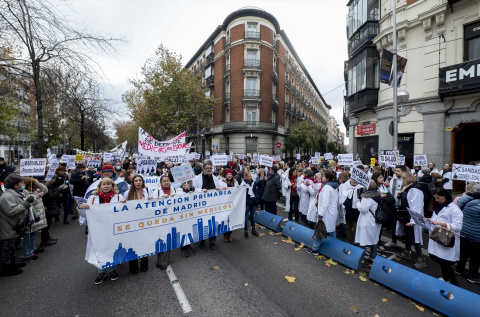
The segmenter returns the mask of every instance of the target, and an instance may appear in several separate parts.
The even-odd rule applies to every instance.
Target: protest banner
[[[428,166],[427,156],[425,155],[414,155],[414,166]]]
[[[87,167],[91,167],[90,166],[98,168],[99,166],[100,168],[101,162],[99,159],[92,159],[87,161]]]
[[[211,161],[213,166],[224,166],[228,164],[227,157],[226,155],[212,155],[211,157]]]
[[[453,164],[452,170],[453,180],[469,181],[474,182],[480,182],[480,166],[469,165],[459,164]]]
[[[354,161],[353,163],[353,167],[354,166],[362,165],[362,161]]]
[[[260,165],[263,165],[268,167],[272,167],[273,165],[273,158],[268,156],[262,155],[260,155],[259,162]]]
[[[352,168],[351,171],[351,179],[352,179],[361,185],[368,189],[370,182],[370,178],[367,173],[357,168]]]
[[[195,153],[189,153],[187,154],[186,155],[186,159],[189,160],[194,160],[195,158]]]
[[[407,206],[407,211],[408,211],[410,215],[412,220],[418,225],[428,230],[433,230],[433,226],[434,227],[423,215],[423,210],[421,210],[421,213],[418,213],[408,207]]]
[[[46,165],[46,159],[44,158],[31,158],[29,159],[25,158],[21,160],[20,165],[20,175],[23,176],[43,176],[45,175]]]
[[[374,167],[375,165],[375,158],[371,158],[370,161],[370,166]]]
[[[353,165],[353,154],[351,153],[347,154],[338,154],[338,161],[339,165],[343,165],[345,166],[349,165]]]
[[[232,155],[228,155],[227,157],[227,161],[229,162],[233,161],[233,156]]]
[[[151,188],[158,188],[160,185],[160,181],[159,183],[160,177],[158,176],[147,176],[145,177],[144,178],[145,186],[150,189]]]
[[[121,158],[122,158],[125,156],[126,152],[126,146],[128,141],[127,140],[120,144],[118,145],[114,148],[109,151],[111,153],[112,153],[117,156]]]
[[[296,158],[297,160],[301,160],[301,154],[296,154]]]
[[[163,158],[167,156],[180,155],[185,155],[190,148],[190,145],[185,143],[185,139],[186,133],[184,132],[173,138],[169,140],[163,141],[159,141],[155,139],[140,127],[139,126],[138,149],[139,153],[145,155],[153,157],[158,157],[162,160],[164,160]]]
[[[59,164],[57,160],[53,160],[55,161],[52,161],[46,176],[45,179],[45,181],[49,181],[54,177],[56,170],[57,169]]]
[[[239,154],[238,157],[238,159],[243,160],[245,159],[245,155]]]
[[[404,155],[399,155],[399,157],[398,164],[401,165],[405,165],[405,161],[406,159]]]
[[[321,153],[319,152],[315,152],[314,158],[315,157],[320,157],[321,155]]]
[[[105,165],[108,161],[109,162],[113,161],[113,154],[111,153],[104,153],[103,158],[104,163]]]
[[[99,268],[110,267],[142,257],[171,250],[231,231],[244,227],[245,217],[246,196],[244,188],[230,188],[222,191],[211,190],[206,193],[195,193],[147,201],[128,201],[124,203],[116,203],[92,205],[88,212],[89,237],[92,247],[86,257],[88,262]]]
[[[78,162],[83,161],[84,160],[84,156],[82,155],[76,155],[75,157],[75,161]]]
[[[187,164],[183,164],[179,166],[171,168],[171,172],[175,182],[177,183],[181,183],[186,182],[195,178],[195,175],[191,166],[188,162]]]
[[[206,156],[210,156],[210,151],[206,150],[205,153]]]
[[[64,163],[68,164],[66,166],[67,170],[71,169],[75,169],[76,167],[75,163],[76,157],[76,155],[62,155],[61,159],[63,163]]]
[[[398,151],[383,150],[379,150],[379,160],[378,160],[380,164],[384,162],[387,167],[389,166],[393,166],[398,165]]]
[[[53,161],[57,161],[57,159],[56,154],[48,154],[47,157],[49,163],[52,163]]]
[[[332,153],[325,153],[325,155],[324,159],[327,160],[332,160],[333,158],[333,157]]]
[[[201,158],[201,154],[199,153],[195,153],[194,157],[197,161],[198,160]]]
[[[137,174],[146,175],[157,172],[156,171],[156,169],[157,161],[153,159],[141,159],[137,161],[136,175]]]

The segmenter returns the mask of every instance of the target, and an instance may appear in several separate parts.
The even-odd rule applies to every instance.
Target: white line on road
[[[172,265],[168,265],[168,267],[166,271],[178,299],[181,307],[182,307],[184,314],[188,313],[192,311],[192,309],[180,284],[175,275],[171,266]]]

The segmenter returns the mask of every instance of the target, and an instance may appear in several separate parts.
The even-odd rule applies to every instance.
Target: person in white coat
[[[78,208],[80,215],[88,220],[88,214],[87,210],[93,205],[98,204],[119,202],[121,200],[121,196],[114,181],[109,178],[103,178],[98,182],[97,189],[93,191],[91,196],[89,196],[86,203],[81,204]],[[107,268],[101,268],[101,263],[98,263],[92,245],[90,234],[88,235],[85,259],[90,263],[96,263],[98,274],[95,283],[97,285],[102,283],[108,271],[111,280],[117,280],[119,276],[115,269],[116,266],[112,266]]]
[[[452,265],[459,260],[460,254],[460,235],[463,223],[463,214],[459,207],[453,203],[450,193],[445,188],[440,188],[434,190],[434,197],[436,201],[434,212],[431,218],[427,219],[434,227],[430,229],[430,234],[435,227],[448,229],[455,234],[455,243],[453,247],[446,247],[429,238],[428,251],[433,261],[439,264],[441,268],[443,280],[452,284],[458,286],[458,281]]]
[[[322,186],[322,180],[323,174],[321,173],[317,173],[313,182],[308,182],[307,189],[310,195],[309,206],[307,214],[307,220],[313,224],[317,223],[316,213],[317,215],[317,207],[320,193]]]
[[[176,190],[176,194],[179,195],[188,195],[197,192],[202,192],[201,189],[193,187],[193,181],[191,180],[186,182],[181,183],[181,187],[177,189]],[[180,247],[182,256],[187,257],[192,254],[196,252],[196,249],[191,246],[191,244],[189,244]]]
[[[298,184],[297,187],[297,191],[298,191],[300,195],[299,210],[301,212],[305,225],[310,225],[310,224],[307,219],[307,217],[310,201],[310,194],[308,190],[308,187],[311,182],[312,184],[314,180],[313,175],[313,171],[310,169],[306,169],[304,172],[304,176],[303,181]]]
[[[361,246],[369,246],[371,251],[370,256],[366,256],[365,259],[373,261],[377,254],[377,246],[379,239],[380,230],[382,225],[375,222],[375,213],[380,202],[381,204],[381,193],[377,187],[377,183],[373,180],[371,180],[367,191],[361,195],[361,199],[357,199],[357,208],[360,213],[357,221],[357,225],[355,237],[355,243],[357,243]]]
[[[338,193],[337,189],[338,185],[334,180],[334,175],[329,171],[324,174],[322,178],[323,187],[320,193],[319,202],[318,200],[317,218],[322,219],[325,225],[327,234],[332,238],[336,238],[336,222],[338,215]],[[308,248],[307,251],[312,254],[317,255],[319,254],[319,249],[323,239],[316,237],[313,243],[312,248]]]
[[[392,178],[388,182],[389,187],[387,185],[388,190],[395,199],[395,207],[397,210],[400,204],[400,201],[398,193],[403,189],[403,183],[402,176],[406,171],[406,167],[398,165],[393,169],[394,173]],[[388,220],[386,224],[387,229],[390,229],[392,233],[392,240],[384,244],[385,247],[397,247],[397,235],[402,235],[404,234],[403,230],[403,226],[397,222],[396,217],[392,217],[390,214]]]
[[[354,243],[354,239],[356,234],[356,230],[359,213],[356,202],[359,197],[359,193],[363,192],[364,187],[356,182],[352,179],[351,179],[340,185],[338,195],[339,199],[338,204],[343,205],[345,209],[345,217],[346,223],[345,227],[346,231],[346,242],[352,244]]]

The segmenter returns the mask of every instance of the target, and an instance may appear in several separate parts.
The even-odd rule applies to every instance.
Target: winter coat
[[[265,189],[263,194],[262,199],[268,202],[276,202],[279,196],[279,192],[282,188],[280,175],[277,173],[273,174],[269,174],[268,179],[266,182]]]
[[[31,205],[34,213],[34,217],[40,220],[34,223],[31,228],[31,232],[35,232],[39,230],[48,226],[46,219],[45,209],[42,198],[37,195],[42,192],[44,195],[48,193],[48,189],[44,184],[39,184],[39,188],[32,192],[25,190],[27,196],[33,195],[34,201]]]
[[[255,199],[255,195],[253,192],[253,188],[254,184],[253,180],[251,181],[246,181],[244,178],[242,182],[239,186],[246,189],[246,205],[256,205]]]
[[[336,226],[336,222],[338,215],[338,193],[337,188],[338,184],[332,181],[328,181],[324,186],[320,193],[317,210],[318,216],[322,217],[323,221],[325,224],[327,233],[335,232]]]
[[[254,191],[257,199],[262,199],[266,183],[265,179],[259,179],[261,178],[257,176],[257,179],[255,180],[254,187]]]
[[[87,189],[93,182],[92,178],[91,177],[87,179],[82,179],[83,176],[90,176],[87,174],[82,174],[78,172],[74,173],[73,173],[71,177],[70,182],[73,186],[73,196],[84,197],[86,193]]]
[[[62,191],[63,190],[53,185],[47,184],[46,186],[48,190],[47,194],[46,194],[42,197],[43,205],[44,203],[46,217],[52,217],[58,215],[60,215],[61,211],[59,205],[60,195]]]
[[[463,224],[462,228],[461,233],[465,238],[473,242],[480,242],[480,195],[478,195],[468,193],[458,199],[457,203],[459,208],[463,211]]]
[[[361,201],[357,203],[357,207],[360,213],[357,223],[355,238],[355,242],[360,244],[362,246],[374,245],[378,244],[379,236],[382,225],[375,222],[375,217],[374,217],[378,204],[381,200],[381,192],[377,190],[370,190],[361,195]]]
[[[27,217],[30,208],[30,204],[22,198],[17,196],[13,194],[8,190],[0,196],[0,240],[4,240],[11,239],[15,238],[19,236],[13,228],[21,223]]]
[[[431,219],[433,220],[442,222],[447,224],[448,229],[455,233],[455,243],[453,248],[443,246],[429,238],[428,247],[428,252],[442,259],[454,262],[459,260],[460,250],[460,237],[459,235],[462,229],[463,220],[463,216],[462,212],[459,207],[452,202],[447,206],[442,208],[438,213],[438,215],[434,212]],[[439,226],[432,226],[435,227],[441,227]]]
[[[119,178],[117,174],[114,173],[112,179],[115,183],[120,194],[122,195],[129,190],[129,187],[127,183],[124,179],[125,178]],[[102,177],[91,184],[88,188],[84,197],[86,199],[87,199],[92,195],[93,191],[97,189],[98,184],[103,177]]]
[[[316,222],[317,221],[316,216],[317,210],[317,206],[315,205],[317,202],[317,198],[320,193],[320,189],[322,188],[322,184],[319,180],[317,183],[312,182],[307,186],[307,190],[309,194],[309,205],[307,213],[307,220],[312,222]]]

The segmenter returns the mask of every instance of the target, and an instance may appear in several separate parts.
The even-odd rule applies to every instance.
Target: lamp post
[[[393,43],[393,58],[392,64],[393,71],[392,69],[393,77],[393,151],[398,151],[398,121],[397,98],[397,46],[396,23],[396,0],[392,0],[393,7],[392,9],[393,35],[392,33]]]

